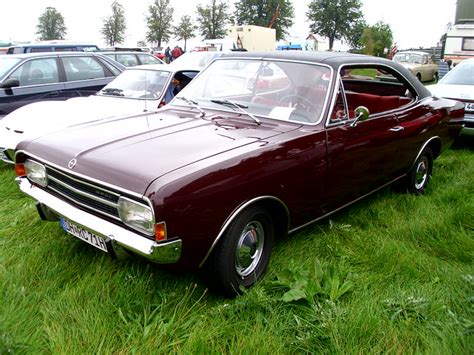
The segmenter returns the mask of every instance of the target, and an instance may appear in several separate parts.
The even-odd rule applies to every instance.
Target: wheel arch
[[[275,228],[275,234],[276,238],[282,237],[288,232],[290,221],[289,211],[285,203],[277,197],[271,196],[259,196],[243,203],[235,209],[227,218],[204,258],[199,265],[200,269],[204,264],[218,243],[233,220],[243,211],[251,206],[259,206],[266,210],[272,217]]]
[[[434,136],[427,140],[423,145],[417,154],[410,167],[411,170],[422,153],[425,149],[425,148],[429,147],[433,154],[433,159],[435,159],[440,155],[441,151],[441,138],[438,136]]]

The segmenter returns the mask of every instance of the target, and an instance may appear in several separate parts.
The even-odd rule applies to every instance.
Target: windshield
[[[157,99],[161,97],[165,86],[170,76],[170,72],[164,71],[138,69],[136,70],[126,70],[112,81],[99,92],[99,95],[114,96],[119,96],[134,99]]]
[[[2,80],[6,74],[6,73],[10,71],[10,69],[16,65],[17,63],[21,61],[21,59],[15,58],[11,58],[6,56],[0,58],[0,80]]]
[[[331,74],[330,68],[324,66],[282,61],[278,61],[246,59],[225,59],[214,62],[184,89],[178,95],[194,101],[203,106],[229,110],[236,110],[237,106],[244,108],[249,115],[259,115],[281,120],[314,123],[318,121],[326,101]],[[176,105],[184,103],[181,101],[173,101]]]
[[[474,61],[467,62],[462,62],[454,68],[444,77],[439,81],[439,84],[443,84],[466,85],[474,85]]]

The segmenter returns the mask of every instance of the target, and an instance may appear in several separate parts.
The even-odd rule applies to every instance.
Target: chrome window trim
[[[405,109],[409,107],[414,106],[425,99],[419,100],[419,94],[415,87],[411,83],[402,73],[395,68],[382,63],[368,62],[361,63],[354,62],[350,62],[342,64],[338,67],[336,82],[340,82],[343,87],[342,78],[340,72],[343,67],[352,66],[361,67],[365,66],[382,67],[387,68],[395,72],[400,75],[400,77],[404,78],[406,82],[416,95],[413,99],[413,101],[397,108],[373,114],[370,118],[378,118],[378,116],[395,113],[401,110]],[[328,111],[325,124],[325,128],[337,126],[343,124],[344,122],[339,122],[334,124],[330,124],[330,111]],[[329,110],[333,107],[337,98],[337,92],[333,92],[334,97],[333,98]],[[344,101],[346,104],[345,93],[345,88],[344,91]],[[350,122],[352,120],[347,120],[346,122]],[[345,106],[346,111],[348,106]]]

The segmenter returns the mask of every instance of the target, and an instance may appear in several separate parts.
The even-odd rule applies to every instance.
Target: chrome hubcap
[[[261,223],[257,221],[251,221],[244,228],[240,236],[237,244],[235,266],[237,274],[243,278],[254,272],[262,256],[264,243],[264,229]]]
[[[428,160],[424,155],[419,162],[416,169],[415,180],[415,187],[417,190],[422,188],[424,185],[428,177]]]

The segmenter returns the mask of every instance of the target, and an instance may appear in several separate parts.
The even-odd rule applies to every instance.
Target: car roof
[[[341,66],[346,65],[383,65],[392,68],[402,74],[416,90],[421,98],[430,96],[430,92],[423,86],[419,80],[404,67],[398,63],[388,59],[366,55],[343,52],[295,51],[269,51],[267,52],[231,52],[223,54],[220,58],[216,58],[215,61],[224,60],[227,58],[249,58],[264,60],[284,60],[320,64],[324,64],[332,67],[334,71],[338,71]]]
[[[22,59],[29,58],[42,57],[59,56],[63,57],[64,56],[95,56],[99,54],[99,55],[102,53],[98,52],[77,52],[73,51],[69,52],[56,52],[53,51],[49,52],[44,52],[30,53],[10,54],[4,57],[13,58],[17,58]]]
[[[413,54],[426,55],[430,55],[430,53],[422,51],[400,51],[395,54],[395,55],[400,54]]]
[[[139,51],[101,51],[96,53],[103,54],[118,54],[116,55],[123,54],[143,54],[152,56],[153,55],[147,52]]]

